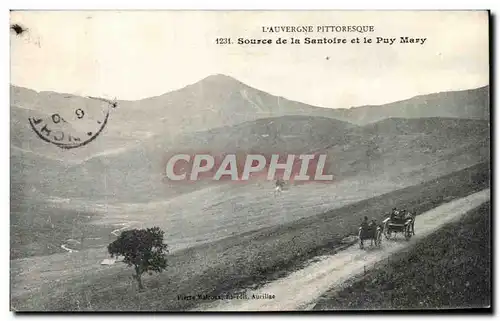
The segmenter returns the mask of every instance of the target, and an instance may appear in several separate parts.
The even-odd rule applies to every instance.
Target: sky
[[[27,30],[21,35],[11,32],[11,84],[41,91],[50,91],[131,100],[157,96],[196,82],[212,74],[227,74],[253,87],[272,94],[322,107],[341,108],[371,104],[381,104],[434,92],[475,88],[489,84],[488,14],[483,11],[377,11],[257,11],[251,12],[219,11],[18,11],[11,13],[11,24],[18,23]],[[238,38],[271,39],[341,37],[346,39],[369,37],[397,38],[394,44],[373,44],[227,45],[217,45],[214,40],[219,37],[231,37],[235,43]],[[374,33],[317,33],[275,34],[262,32],[262,26],[294,26],[299,25],[369,25],[375,28]],[[403,36],[427,38],[424,44],[400,44],[398,39]]]

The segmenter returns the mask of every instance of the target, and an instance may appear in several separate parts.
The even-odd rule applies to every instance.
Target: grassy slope
[[[258,230],[173,253],[169,258],[169,269],[159,276],[146,277],[145,284],[149,291],[138,293],[130,278],[132,271],[123,267],[113,267],[105,271],[73,278],[66,282],[53,282],[44,287],[42,295],[35,290],[29,295],[12,293],[12,303],[17,309],[55,310],[177,310],[189,308],[192,301],[177,301],[178,294],[202,294],[213,295],[230,291],[279,277],[295,269],[311,258],[320,254],[334,252],[343,237],[355,233],[359,222],[364,215],[375,216],[380,218],[393,207],[403,207],[421,213],[449,200],[467,195],[489,186],[489,164],[483,163],[438,179],[343,207],[320,215],[299,220],[285,225]]]
[[[371,271],[339,292],[326,293],[313,309],[320,310],[361,309],[425,309],[448,308],[487,307],[491,304],[491,292],[490,275],[491,271],[490,242],[490,203],[488,202],[472,211],[458,222],[448,224],[441,230],[431,235],[421,242],[401,255],[392,258],[390,262]]]
[[[23,258],[25,257],[47,255],[60,252],[65,252],[59,246],[71,238],[81,241],[83,237],[83,244],[73,245],[69,247],[78,250],[85,248],[89,248],[99,246],[100,242],[91,239],[104,235],[108,236],[114,228],[110,227],[90,224],[91,219],[97,214],[91,212],[87,212],[54,208],[35,203],[29,205],[23,204],[18,204],[11,206],[10,225],[10,255],[11,259]]]

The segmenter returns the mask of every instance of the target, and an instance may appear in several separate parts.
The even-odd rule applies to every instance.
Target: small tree
[[[163,243],[164,232],[158,227],[143,229],[136,229],[123,231],[117,239],[108,245],[108,251],[112,257],[124,256],[123,262],[129,266],[133,266],[135,270],[134,278],[137,280],[140,290],[144,288],[142,282],[141,275],[146,272],[150,273],[155,272],[160,273],[166,268],[167,264],[166,255],[168,252],[168,245]]]

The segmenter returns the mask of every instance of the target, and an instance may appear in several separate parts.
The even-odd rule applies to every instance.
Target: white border
[[[156,1],[152,0],[130,1],[123,0],[107,1],[92,0],[67,2],[63,1],[43,1],[43,3],[34,0],[28,1],[6,1],[13,3],[7,8],[16,9],[52,9],[56,10],[67,9],[73,10],[90,9],[139,9],[143,10],[152,9],[206,9],[208,10],[235,9],[276,10],[319,10],[324,9],[351,10],[380,10],[384,9],[393,10],[401,9],[402,10],[451,10],[456,9],[461,10],[482,9],[486,9],[494,7],[495,1],[491,0],[461,1],[425,0],[411,2],[406,0],[404,4],[385,0],[375,2],[367,0],[365,1],[356,0],[346,1],[325,1],[317,0],[299,1],[295,0],[283,1],[261,0],[228,1],[214,0],[210,1],[198,0],[170,1]]]

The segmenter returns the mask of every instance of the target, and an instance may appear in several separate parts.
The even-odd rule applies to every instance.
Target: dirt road
[[[391,240],[383,240],[381,249],[367,247],[365,250],[360,250],[357,244],[335,255],[322,257],[311,263],[306,267],[286,277],[272,282],[256,290],[247,291],[247,299],[220,300],[208,303],[203,303],[197,306],[196,310],[211,311],[280,311],[308,309],[321,294],[330,289],[340,285],[347,280],[362,273],[378,262],[403,249],[408,247],[438,229],[443,225],[458,219],[470,210],[475,208],[490,199],[490,189],[484,190],[442,205],[420,215],[416,217],[415,228],[416,234],[408,243],[400,233],[397,239]],[[260,295],[261,299],[252,299],[253,294]],[[272,294],[275,299],[268,299]]]

